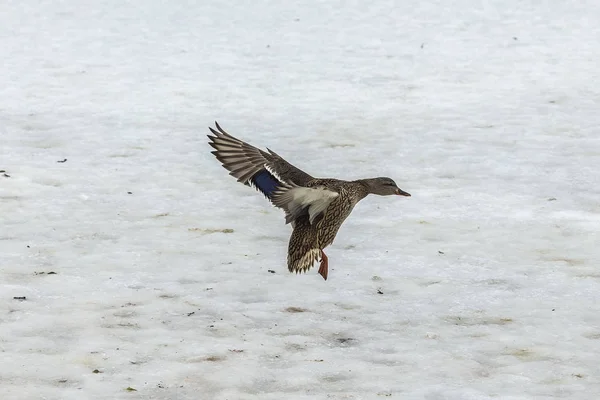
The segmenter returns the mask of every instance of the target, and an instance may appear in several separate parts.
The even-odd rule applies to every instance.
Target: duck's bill
[[[411,194],[402,190],[398,188],[396,191],[396,195],[398,195],[410,197],[411,195]]]

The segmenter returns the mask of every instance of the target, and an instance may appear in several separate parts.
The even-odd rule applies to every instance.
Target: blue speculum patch
[[[266,170],[262,170],[255,174],[250,180],[254,185],[257,189],[270,199],[272,194],[281,183],[270,173]]]

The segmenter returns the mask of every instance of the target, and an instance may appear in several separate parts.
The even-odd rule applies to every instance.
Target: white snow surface
[[[391,398],[432,400],[489,399],[598,399],[600,391],[600,3],[590,0],[390,1],[173,1],[5,0],[0,7],[0,164],[0,263],[0,399],[368,399]],[[215,119],[232,134],[260,147],[268,147],[315,176],[353,179],[388,175],[413,196],[368,197],[357,206],[328,250],[331,274],[325,283],[314,268],[305,275],[288,274],[285,263],[290,228],[282,213],[252,189],[236,183],[211,155],[205,134]]]

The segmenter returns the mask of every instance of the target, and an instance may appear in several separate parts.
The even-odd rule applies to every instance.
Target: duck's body
[[[293,229],[288,248],[288,268],[292,271],[301,271],[305,272],[320,258],[324,260],[318,272],[327,280],[328,270],[328,261],[323,249],[332,244],[341,225],[350,214],[357,203],[368,194],[365,187],[359,183],[332,179],[315,179],[307,184],[307,187],[324,187],[339,194],[331,202],[320,220],[310,223],[310,215],[301,216],[293,221]]]
[[[265,152],[228,134],[216,123],[217,130],[209,128],[215,136],[208,136],[210,140],[209,144],[217,150],[212,152],[223,165],[240,182],[254,187],[265,195],[274,205],[283,209],[286,213],[286,223],[291,223],[293,229],[288,248],[288,268],[290,272],[305,272],[310,269],[316,260],[321,258],[320,274],[326,279],[328,274],[328,258],[322,250],[332,243],[340,227],[358,202],[371,193],[382,195],[411,195],[398,188],[390,178],[378,178],[349,181],[315,178],[292,165],[271,150]]]

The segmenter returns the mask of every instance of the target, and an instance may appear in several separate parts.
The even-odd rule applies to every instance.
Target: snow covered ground
[[[600,5],[595,1],[349,1],[251,2],[25,0],[4,2],[0,9],[0,168],[0,256],[0,399],[369,399],[388,398],[436,400],[485,399],[600,399]],[[329,249],[330,279],[325,283],[313,268],[307,275],[289,275],[285,263],[289,226],[283,225],[283,214],[253,190],[236,183],[211,155],[205,134],[215,118],[229,132],[256,145],[271,148],[314,176],[349,178],[392,176],[413,198],[369,197],[359,204]]]

